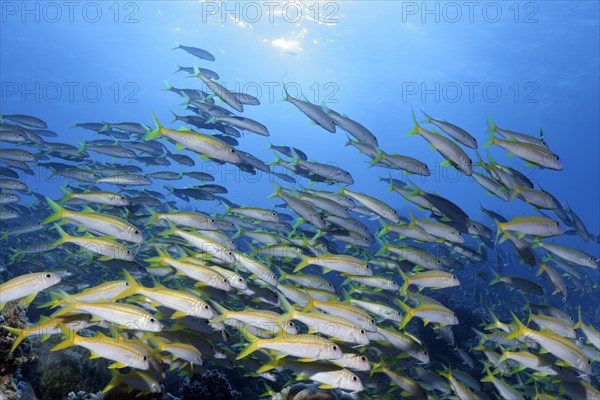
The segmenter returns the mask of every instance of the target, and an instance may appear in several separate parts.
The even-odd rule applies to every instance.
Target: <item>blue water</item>
[[[300,89],[311,102],[322,103],[357,120],[374,132],[385,150],[413,156],[433,164],[441,159],[423,140],[407,137],[411,108],[457,123],[485,143],[486,113],[493,117],[499,126],[534,134],[543,126],[548,143],[560,155],[566,167],[562,172],[536,170],[534,178],[580,214],[592,232],[599,232],[599,153],[600,141],[598,119],[598,5],[594,2],[522,3],[515,9],[513,3],[500,3],[501,17],[497,23],[497,7],[485,2],[471,10],[440,3],[409,2],[403,6],[391,1],[305,2],[300,14],[295,4],[275,3],[272,14],[263,3],[155,2],[79,3],[71,9],[59,3],[37,3],[3,2],[1,46],[2,113],[26,112],[41,117],[67,141],[76,143],[81,132],[69,129],[71,123],[102,120],[151,122],[150,112],[155,112],[161,121],[171,121],[170,109],[178,113],[181,100],[172,93],[160,91],[166,80],[177,87],[201,88],[198,79],[186,78],[184,73],[173,74],[177,64],[203,66],[217,71],[226,86],[243,88],[261,99],[261,107],[248,107],[245,115],[263,122],[272,131],[271,142],[301,147],[314,160],[337,162],[355,175],[355,189],[382,196],[386,186],[376,182],[377,169],[366,170],[366,163],[353,148],[344,148],[345,134],[332,135],[308,124],[307,119],[290,104],[277,102],[282,96],[282,82]],[[476,211],[483,191],[452,171],[443,174],[438,166],[423,185],[458,201],[468,212]],[[243,179],[232,188],[235,200],[250,204],[263,203],[270,186],[266,178],[251,187]],[[241,147],[266,160],[272,158],[265,139],[248,134]],[[177,42],[204,48],[216,54],[216,62],[201,61],[181,50],[171,51]],[[484,196],[487,206],[519,214],[522,210]],[[523,165],[494,148],[490,150],[498,160]],[[289,43],[288,49],[273,43]]]
[[[378,179],[389,171],[378,167],[368,168],[367,157],[345,145],[347,138],[342,129],[333,135],[314,125],[290,103],[280,102],[284,82],[296,98],[301,93],[310,101],[343,113],[365,125],[378,137],[381,149],[411,156],[428,163],[433,176],[412,178],[419,186],[455,201],[474,219],[491,226],[491,221],[479,212],[479,203],[508,217],[536,214],[530,206],[518,201],[506,203],[485,194],[481,187],[452,168],[440,167],[441,158],[422,138],[406,136],[412,127],[411,109],[422,119],[421,110],[461,126],[478,139],[481,155],[517,168],[578,213],[592,234],[600,233],[600,189],[599,2],[589,1],[549,2],[477,2],[471,10],[465,4],[381,1],[311,2],[273,2],[273,13],[265,3],[157,1],[119,2],[75,2],[72,12],[62,3],[3,1],[0,30],[1,114],[24,113],[40,117],[61,137],[53,140],[75,144],[94,138],[90,133],[69,127],[75,122],[110,121],[137,121],[152,126],[152,111],[164,125],[176,127],[170,111],[184,115],[179,96],[163,90],[165,80],[177,87],[202,88],[200,80],[175,72],[177,65],[206,67],[219,73],[223,85],[259,97],[261,106],[246,106],[243,115],[264,123],[272,134],[268,139],[248,133],[240,140],[240,148],[266,161],[275,159],[267,143],[299,147],[316,161],[333,163],[351,172],[356,183],[350,189],[380,198],[407,215],[407,203],[395,194],[385,194],[389,186]],[[562,172],[529,168],[496,146],[480,149],[487,138],[487,114],[501,127],[534,135],[542,128],[550,148],[560,156],[565,167]],[[196,169],[216,174],[216,182],[229,188],[228,199],[240,204],[269,207],[281,202],[266,197],[273,192],[273,177],[259,172],[257,176],[246,175],[232,165],[216,166],[196,160]],[[62,180],[46,178],[50,172],[40,168],[34,177],[22,177],[33,190],[57,198]],[[200,47],[215,54],[215,62],[200,60],[181,50],[171,50],[177,43]],[[599,257],[599,246],[567,235],[556,242],[578,248]],[[215,202],[196,205],[201,211],[224,211]],[[150,167],[148,171],[182,168],[173,163],[171,167]],[[177,188],[198,182],[184,180],[173,183]],[[586,303],[586,299],[574,298],[572,304]],[[474,150],[466,151],[475,160]]]

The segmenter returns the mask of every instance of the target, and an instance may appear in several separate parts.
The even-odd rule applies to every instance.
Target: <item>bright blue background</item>
[[[217,3],[151,1],[111,3],[79,3],[70,22],[67,7],[61,6],[61,16],[54,21],[56,9],[46,3],[28,3],[27,8],[39,7],[38,13],[22,15],[23,2],[2,2],[0,66],[2,84],[1,113],[28,113],[42,118],[68,142],[75,143],[93,137],[82,130],[68,129],[73,122],[108,121],[139,121],[151,125],[151,111],[168,126],[172,110],[181,114],[177,95],[162,91],[164,79],[179,87],[200,87],[199,80],[186,78],[184,73],[173,74],[177,64],[215,69],[229,88],[236,84],[256,84],[263,89],[260,107],[247,106],[244,115],[262,121],[270,130],[272,143],[298,146],[314,160],[337,163],[355,176],[354,190],[378,196],[400,209],[407,204],[394,194],[386,195],[387,185],[378,182],[378,176],[387,176],[387,170],[367,167],[366,158],[344,144],[347,138],[341,129],[334,135],[310,124],[291,104],[279,102],[282,82],[302,88],[306,97],[360,121],[376,134],[383,150],[413,156],[429,163],[434,176],[416,182],[459,203],[475,219],[490,223],[478,210],[480,202],[509,216],[535,213],[530,207],[517,201],[507,204],[485,195],[483,189],[451,170],[435,166],[442,158],[420,138],[405,136],[411,128],[411,108],[456,123],[475,135],[481,145],[486,141],[486,113],[493,117],[499,126],[535,135],[543,126],[548,144],[563,160],[565,171],[525,170],[563,202],[568,201],[594,234],[599,232],[600,177],[599,82],[599,11],[597,1],[518,3],[519,15],[515,16],[515,3],[499,3],[503,15],[494,24],[494,8],[483,14],[484,1],[475,11],[471,22],[466,7],[457,22],[451,23],[455,11],[438,2],[438,18],[419,9],[412,15],[396,1],[355,1],[320,4],[316,23],[314,2],[303,3],[302,18],[296,24],[289,21],[297,16],[294,7],[288,9],[287,20],[280,15],[270,15],[264,5],[259,22],[253,23],[256,2],[228,3],[226,7],[242,19],[237,23]],[[235,202],[265,206],[277,203],[265,198],[273,189],[264,175],[257,184],[230,169],[225,182]],[[40,101],[7,91],[16,84],[31,88],[37,83],[42,87],[55,84],[65,87],[58,103],[41,94]],[[458,102],[452,102],[453,92],[438,99],[407,94],[404,88],[415,85],[434,89],[435,85],[465,88]],[[267,161],[274,159],[265,139],[248,133],[241,141],[241,148]],[[171,50],[177,42],[210,50],[216,57],[216,62],[201,61],[181,50]],[[81,89],[87,82],[99,85],[103,94],[98,102],[86,101]],[[25,177],[35,190],[58,194],[55,182]],[[488,83],[502,88],[502,95],[496,103],[485,97],[481,88]],[[524,165],[494,146],[493,158],[510,165]],[[64,82],[78,82],[74,102],[70,102]],[[86,6],[88,19],[95,18],[95,4],[103,12],[98,23],[87,22],[81,13]],[[467,96],[465,82],[478,84],[472,102]],[[125,102],[130,81],[137,90],[132,96],[136,103]],[[537,89],[530,103],[524,100],[532,84]],[[271,99],[267,92],[269,82],[278,85]],[[580,247],[598,256],[598,246]],[[568,238],[562,242],[581,246],[581,240]],[[292,43],[288,49],[275,45],[283,40]],[[422,1],[404,7],[423,7]],[[115,100],[114,84],[121,88]],[[521,88],[515,100],[514,84]],[[282,11],[281,2],[274,10]]]

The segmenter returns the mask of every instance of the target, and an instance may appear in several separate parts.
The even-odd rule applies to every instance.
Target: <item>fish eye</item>
[[[234,254],[232,253],[234,252],[228,251],[228,255],[230,255],[230,256]]]
[[[242,278],[238,278],[238,282],[243,282],[243,279]]]
[[[224,278],[222,279],[224,283],[225,282],[227,281],[227,278]]]
[[[52,275],[49,273],[47,275],[46,273],[46,278],[51,278]]]
[[[152,323],[156,322],[156,319],[154,318],[150,318],[149,322],[150,321]]]
[[[332,349],[335,351],[339,350],[338,349],[338,346],[334,345],[333,347],[332,345]]]
[[[394,215],[397,215],[398,214],[396,210],[392,210]]]
[[[368,359],[364,356],[362,356],[360,357],[361,361],[365,361]]]
[[[334,286],[330,283],[326,284],[329,286],[327,287],[332,287]]]
[[[130,250],[126,250],[127,255],[128,254],[131,254],[131,251]]]
[[[424,355],[427,355],[428,353],[427,349],[426,351],[425,349],[423,352]]]
[[[440,260],[436,260],[436,262],[438,265],[442,263],[441,262]]]
[[[274,218],[275,216],[276,218],[277,214],[276,212],[272,212],[271,214]]]
[[[360,332],[360,334],[365,334],[365,330],[363,329],[361,329]]]
[[[457,279],[456,275],[452,275],[452,279],[456,280]]]
[[[352,379],[353,381],[357,381],[359,379],[355,376],[353,376]]]
[[[233,154],[234,153],[236,152],[235,149],[231,148],[230,147],[229,152]]]
[[[271,276],[272,279],[276,279],[276,276],[274,275]]]
[[[208,305],[204,305],[204,309],[207,309],[208,311],[209,307]]]
[[[147,361],[147,356],[143,356],[142,359],[145,361]]]
[[[375,323],[375,320],[374,319],[370,319],[371,324],[372,323]]]
[[[123,283],[126,285],[124,286],[129,286],[129,283],[127,282]]]
[[[370,265],[368,264],[366,264],[365,267],[366,269],[370,269]]]
[[[213,223],[217,222],[213,219],[210,219],[211,224],[212,223]]]
[[[290,327],[294,327],[294,324],[292,322],[288,322],[288,324]]]
[[[591,365],[591,361],[589,358],[587,361],[588,366],[590,363]]]
[[[559,222],[555,222],[557,226],[560,226]]]
[[[560,157],[557,155],[555,155],[555,159],[556,161],[560,161]]]
[[[140,233],[139,230],[135,230],[134,233],[134,234],[138,235]]]
[[[453,312],[453,316],[456,317],[457,316],[456,313]]]

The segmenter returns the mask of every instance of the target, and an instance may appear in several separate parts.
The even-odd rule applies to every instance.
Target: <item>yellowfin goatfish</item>
[[[60,239],[53,243],[53,246],[59,246],[65,243],[73,243],[91,252],[101,255],[100,260],[119,259],[129,261],[134,261],[133,253],[128,249],[116,241],[106,238],[100,238],[89,236],[79,237],[81,236],[72,236],[68,234],[57,225],[54,226],[61,236]]]
[[[513,329],[506,339],[528,338],[532,339],[549,352],[570,365],[587,374],[591,373],[591,361],[575,343],[570,340],[559,335],[551,331],[538,331],[527,327],[512,313],[515,324]]]
[[[339,346],[330,340],[315,335],[305,334],[299,334],[297,335],[285,335],[267,339],[249,338],[253,341],[247,347],[240,352],[236,358],[239,360],[260,349],[271,350],[289,356],[299,357],[301,361],[332,360],[342,358],[343,354]],[[246,336],[251,336],[246,331]]]
[[[111,338],[99,332],[92,338],[81,336],[63,325],[61,327],[65,340],[52,348],[52,351],[62,350],[74,346],[79,346],[88,349],[91,353],[91,358],[95,358],[102,357],[116,362],[112,364],[112,368],[119,368],[130,367],[142,370],[150,369],[148,360],[151,356],[151,352],[146,350],[145,346],[141,346],[139,340],[130,340],[119,338]]]
[[[54,214],[45,219],[43,222],[45,224],[56,221],[60,219],[66,219],[84,227],[92,231],[119,239],[138,244],[142,244],[144,240],[143,236],[138,228],[125,220],[111,215],[99,213],[92,210],[87,210],[84,212],[71,211],[62,207],[48,197],[47,200],[54,212]]]
[[[307,266],[312,264],[320,266],[324,269],[324,273],[333,270],[351,275],[368,276],[374,275],[369,265],[369,264],[357,258],[341,254],[332,254],[323,256],[315,257],[302,256],[302,262],[295,267],[294,272],[298,272]]]
[[[161,136],[165,136],[178,144],[178,148],[186,148],[213,159],[237,164],[242,162],[241,158],[234,148],[221,140],[213,136],[192,131],[188,129],[174,130],[166,128],[160,124],[155,115],[154,120],[156,125],[156,129],[146,135],[145,140],[151,140]]]
[[[61,278],[57,275],[51,272],[41,272],[22,275],[0,284],[0,310],[2,310],[7,302],[15,300],[22,299],[22,304],[26,305],[31,303],[39,292],[57,284],[61,281]]]
[[[147,288],[137,283],[128,272],[124,271],[129,288],[114,298],[117,299],[131,296],[137,294],[141,295],[163,306],[167,307],[176,311],[171,317],[173,319],[181,318],[187,315],[205,319],[211,319],[216,316],[216,312],[205,302],[196,296],[183,291],[169,289],[163,286],[157,286],[153,288]]]
[[[63,307],[52,315],[55,317],[66,315],[73,312],[82,312],[90,314],[94,317],[107,321],[119,326],[129,329],[155,332],[159,332],[165,329],[158,319],[151,314],[137,306],[127,304],[110,302],[88,303],[77,301],[67,294],[63,292],[62,296],[66,301]]]

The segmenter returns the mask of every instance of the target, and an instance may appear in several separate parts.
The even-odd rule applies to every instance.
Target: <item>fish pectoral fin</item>
[[[180,311],[177,311],[171,315],[172,320],[173,319],[177,319],[182,318],[187,316],[188,314],[185,313]]]
[[[323,389],[335,389],[336,387],[332,385],[326,384],[321,384],[323,385],[319,385],[318,388]]]
[[[99,261],[107,261],[112,259],[112,257],[106,256],[101,256],[103,257],[99,257]]]
[[[441,166],[448,167],[452,166],[450,162],[447,160],[445,160],[440,163]]]
[[[111,364],[107,367],[110,369],[118,369],[127,367],[127,365],[123,363],[119,362],[116,362]]]
[[[91,359],[101,358],[102,357],[97,354],[93,352],[90,352],[90,359]]]
[[[184,146],[180,144],[176,144],[175,148],[177,149],[175,150],[184,150],[185,148]]]
[[[305,362],[314,362],[318,360],[314,358],[313,358],[299,358],[298,361]]]
[[[26,306],[30,304],[35,298],[37,294],[37,292],[36,292],[20,300],[20,305],[22,306]]]

